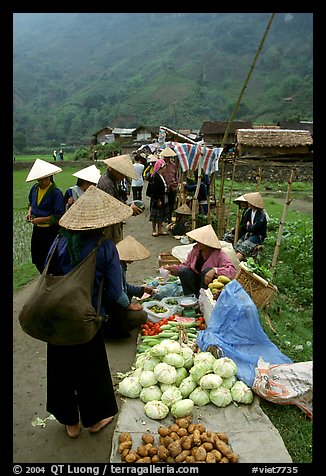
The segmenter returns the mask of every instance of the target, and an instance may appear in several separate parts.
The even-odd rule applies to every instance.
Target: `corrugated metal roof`
[[[112,132],[114,134],[131,134],[137,129],[135,128],[130,129],[124,128],[114,128]]]

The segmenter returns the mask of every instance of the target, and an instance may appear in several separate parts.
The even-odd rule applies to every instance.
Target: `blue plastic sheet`
[[[238,367],[237,378],[243,381],[251,388],[255,377],[255,370],[259,357],[262,357],[264,361],[273,364],[281,364],[292,363],[291,359],[284,355],[265,333],[260,324],[258,311],[256,306],[242,286],[235,279],[224,288],[217,301],[209,319],[207,328],[199,333],[197,339],[197,343],[201,351],[205,351],[209,345],[215,345],[222,349],[224,355],[234,360]]]

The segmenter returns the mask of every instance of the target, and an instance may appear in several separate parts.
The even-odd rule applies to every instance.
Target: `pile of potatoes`
[[[121,461],[128,463],[195,463],[238,463],[238,455],[234,454],[229,445],[227,433],[221,432],[217,432],[207,431],[204,425],[200,423],[192,423],[190,415],[182,418],[178,418],[169,426],[161,426],[158,428],[159,440],[159,444],[155,446],[155,441],[154,436],[148,433],[141,434],[143,443],[135,450],[132,449],[132,438],[129,432],[121,433],[119,437],[119,446],[118,450],[121,456]]]

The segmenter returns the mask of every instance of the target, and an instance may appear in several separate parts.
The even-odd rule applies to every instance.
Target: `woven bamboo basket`
[[[256,274],[252,272],[247,269],[245,263],[240,263],[239,269],[235,278],[242,286],[249,295],[259,310],[263,309],[269,302],[270,302],[277,290],[277,287]]]
[[[163,252],[159,255],[158,262],[159,267],[166,265],[169,265],[180,264],[180,260],[175,257],[170,253],[163,253]]]

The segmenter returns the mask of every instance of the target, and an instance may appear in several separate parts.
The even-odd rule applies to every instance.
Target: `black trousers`
[[[208,286],[204,283],[204,277],[207,272],[213,268],[207,268],[202,271],[201,274],[196,273],[189,268],[181,267],[179,272],[179,276],[183,291],[185,295],[189,295],[194,294],[198,299],[199,295],[200,288],[207,289]]]
[[[80,420],[83,426],[87,428],[103,419],[114,415],[118,412],[105,345],[102,329],[88,342],[83,344],[68,346],[47,345],[47,411],[55,416],[58,421],[65,425],[74,425]]]
[[[48,227],[41,227],[34,225],[33,226],[31,241],[31,252],[32,262],[36,267],[40,273],[42,273],[45,263],[46,258],[49,250],[54,240],[58,233],[59,229],[59,225],[55,224]]]

